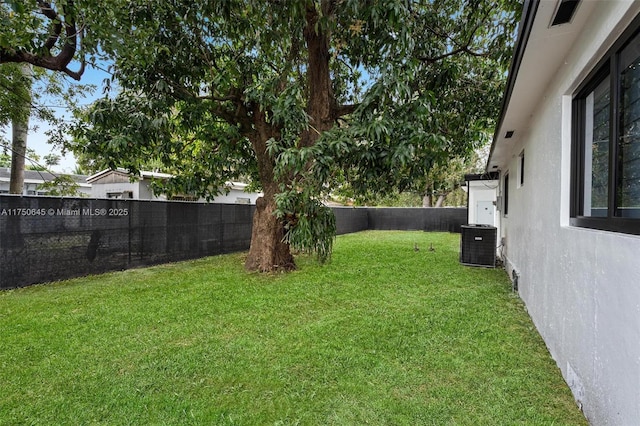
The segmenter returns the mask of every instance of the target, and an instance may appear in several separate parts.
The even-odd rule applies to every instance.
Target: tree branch
[[[490,52],[477,52],[471,49],[471,43],[472,43],[476,33],[485,23],[489,15],[489,10],[485,10],[480,19],[480,21],[469,34],[466,41],[461,45],[456,39],[449,34],[435,30],[427,25],[427,29],[436,36],[450,40],[456,48],[448,52],[432,57],[421,56],[416,59],[432,64],[448,57],[463,53],[477,57],[484,57],[489,56]],[[483,12],[478,7],[476,3],[472,2],[467,7],[472,10],[472,15]]]
[[[352,104],[350,105],[340,105],[335,108],[334,113],[335,117],[338,118],[348,115],[354,112],[360,104]]]
[[[43,15],[52,21],[51,29],[49,36],[46,41],[44,47],[48,53],[53,47],[54,47],[58,40],[62,30],[62,21],[58,19],[57,20],[58,16],[51,6],[50,3],[39,0],[38,5]]]
[[[213,94],[209,95],[198,95],[182,85],[165,76],[166,75],[162,74],[162,79],[178,93],[184,97],[196,100],[211,100],[219,102],[234,101],[239,101],[241,97],[240,96],[240,91],[232,89],[228,94],[224,95],[217,95]]]
[[[65,22],[47,1],[38,0],[38,8],[43,15],[52,21],[49,37],[48,37],[43,46],[44,54],[40,55],[25,51],[14,49],[0,49],[0,63],[7,63],[11,62],[20,63],[27,63],[50,70],[62,72],[79,81],[85,69],[84,59],[81,62],[81,67],[79,71],[71,71],[68,66],[75,56],[77,49],[77,39],[82,37],[82,33],[83,29],[77,30],[75,19],[71,18]],[[60,40],[61,31],[64,26],[66,36],[64,45],[56,56],[51,56],[50,51]],[[67,9],[72,9],[74,6],[73,0],[67,3]],[[63,14],[66,12],[63,8]]]
[[[432,64],[437,62],[448,57],[457,55],[458,54],[465,53],[477,57],[485,57],[489,55],[489,52],[476,52],[470,49],[469,45],[467,45],[458,48],[446,53],[437,56],[431,57],[426,57],[422,56],[417,58],[418,60]]]
[[[286,60],[284,69],[280,73],[281,76],[278,83],[280,90],[284,90],[287,81],[288,75],[293,69],[297,58],[298,58],[300,50],[300,41],[292,34],[291,44],[289,52]]]

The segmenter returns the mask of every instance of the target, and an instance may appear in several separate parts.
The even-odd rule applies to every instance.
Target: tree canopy
[[[56,58],[77,45],[70,28],[84,36],[81,54],[104,54],[113,60],[113,81],[118,86],[115,95],[102,98],[78,118],[70,148],[101,160],[104,165],[125,167],[136,172],[149,158],[160,161],[176,174],[166,190],[214,196],[223,183],[243,175],[265,192],[257,205],[247,269],[265,270],[294,267],[289,245],[317,253],[322,260],[329,256],[335,228],[333,214],[321,204],[323,197],[347,180],[358,193],[383,193],[415,187],[434,165],[474,150],[496,118],[519,8],[517,0],[419,1],[397,0],[281,0],[173,1],[113,0],[107,3],[59,1],[58,16],[64,16],[64,31],[54,31],[55,19],[41,40],[66,39]],[[0,62],[8,56],[5,44],[0,40]]]
[[[0,144],[5,152],[11,150],[11,173],[9,191],[16,194],[23,193],[25,161],[33,162],[34,158],[28,158],[27,138],[30,130],[29,121],[31,117],[47,122],[52,125],[60,124],[60,118],[55,114],[50,105],[43,104],[43,100],[54,99],[73,104],[77,94],[87,90],[86,86],[68,86],[62,76],[68,76],[79,80],[84,68],[84,60],[78,72],[69,71],[68,65],[76,55],[77,40],[81,38],[82,29],[75,22],[73,3],[58,2],[56,6],[44,1],[29,3],[18,1],[0,3],[0,129],[11,124],[12,138],[11,143],[0,137]],[[64,19],[56,10],[57,5],[65,12]]]

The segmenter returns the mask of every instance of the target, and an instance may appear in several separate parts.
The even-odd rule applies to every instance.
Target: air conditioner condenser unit
[[[470,225],[461,225],[461,238],[460,261],[462,264],[470,266],[495,267],[496,261],[497,228],[489,225]]]

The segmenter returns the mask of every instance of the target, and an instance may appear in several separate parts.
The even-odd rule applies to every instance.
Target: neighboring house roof
[[[226,181],[225,186],[229,189],[244,191],[248,185],[248,184],[241,182]]]
[[[497,180],[499,176],[499,172],[486,172],[488,173],[476,174],[465,174],[464,176],[464,180],[465,182],[470,181],[491,180]]]
[[[89,183],[94,183],[107,177],[116,175],[127,179],[128,181],[132,175],[127,169],[118,168],[114,170],[110,169],[106,169],[87,177],[86,180]],[[172,177],[171,174],[155,172],[145,171],[140,171],[139,178],[144,179],[168,179]]]
[[[116,176],[128,182],[132,174],[127,170],[122,168],[118,168],[114,170],[110,169],[106,169],[96,173],[86,178],[86,181],[91,184],[109,183],[105,179]],[[140,171],[139,177],[142,179],[170,179],[174,175],[165,173],[145,171]],[[248,184],[241,182],[227,181],[224,186],[231,190],[235,190],[244,191],[248,185]]]
[[[530,119],[546,90],[561,67],[571,66],[567,55],[587,20],[596,7],[598,2],[590,1],[581,1],[569,23],[553,26],[551,24],[556,14],[559,2],[532,0],[525,0],[516,43],[500,114],[493,138],[491,149],[486,168],[487,171],[496,171],[509,160],[512,148],[526,132],[530,124]],[[510,136],[507,132],[513,132]]]
[[[87,175],[67,174],[54,174],[44,171],[24,170],[24,183],[41,183],[51,181],[61,175],[70,176],[73,181],[80,186],[85,187],[91,187],[87,182]],[[9,181],[11,173],[10,168],[2,167],[0,169],[0,181]]]
[[[475,182],[492,181],[499,179],[499,172],[494,171],[492,172],[488,172],[480,174],[465,174],[463,182],[462,181],[460,185],[464,192],[468,192],[471,182]],[[495,189],[494,187],[490,189]]]

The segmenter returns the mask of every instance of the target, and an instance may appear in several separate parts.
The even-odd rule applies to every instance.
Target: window
[[[190,195],[180,194],[176,194],[178,195],[173,195],[169,197],[169,200],[176,201],[186,201],[193,202],[198,201],[198,197]]]
[[[508,173],[504,175],[503,195],[503,199],[504,205],[503,212],[504,216],[508,216],[509,195],[509,175]]]
[[[107,192],[106,196],[107,196],[108,199],[132,199],[133,195],[132,191],[124,191],[120,192]]]
[[[518,169],[518,187],[522,187],[524,183],[525,158],[524,151],[524,149],[519,156]]]
[[[640,234],[640,27],[640,16],[611,49],[579,89],[573,102],[573,145],[571,223],[576,226],[636,234]]]

